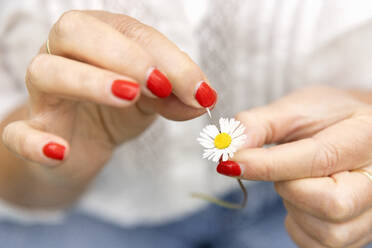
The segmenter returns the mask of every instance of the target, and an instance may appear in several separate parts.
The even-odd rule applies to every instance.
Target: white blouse
[[[0,1],[0,119],[27,98],[24,82],[24,75],[28,64],[46,38],[50,27],[64,11],[71,9],[102,9],[126,14],[158,29],[185,51],[199,64],[219,93],[219,102],[213,113],[214,117],[231,117],[240,111],[265,104],[295,89],[309,84],[322,83],[339,87],[372,88],[372,2],[367,0],[346,1],[298,0],[231,0],[187,0],[182,1],[164,0],[68,0],[64,1],[17,0],[15,1]],[[160,118],[140,137],[119,147],[112,158],[77,204],[79,210],[97,217],[126,226],[143,224],[150,225],[177,219],[206,206],[205,202],[189,197],[190,192],[201,192],[214,195],[223,195],[236,187],[236,182],[215,172],[215,164],[201,159],[202,149],[196,141],[199,132],[209,120],[204,116],[187,122],[172,122]],[[42,211],[30,212],[13,206],[3,201],[0,205],[0,219],[11,219],[26,222],[45,221],[49,222],[61,220],[62,214]]]

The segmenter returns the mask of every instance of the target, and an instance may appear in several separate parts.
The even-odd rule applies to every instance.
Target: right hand
[[[42,47],[40,52],[32,61],[27,71],[26,82],[29,93],[29,119],[13,122],[6,126],[3,133],[4,144],[17,155],[27,161],[41,165],[41,168],[54,168],[43,173],[43,178],[52,178],[51,182],[59,185],[80,186],[93,178],[107,161],[116,146],[138,135],[151,124],[157,113],[172,120],[186,120],[205,114],[205,107],[213,107],[216,100],[216,93],[208,85],[206,77],[198,66],[183,52],[158,31],[128,16],[100,11],[70,11],[63,14],[49,33],[50,49],[52,55],[46,54],[46,43]],[[168,80],[160,71],[167,74]],[[154,67],[160,70],[154,72]]]

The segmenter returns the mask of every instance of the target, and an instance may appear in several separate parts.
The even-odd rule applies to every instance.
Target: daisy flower
[[[200,134],[200,136],[197,140],[204,148],[203,158],[217,162],[222,158],[222,161],[227,161],[229,157],[232,158],[234,153],[243,145],[247,137],[244,133],[245,127],[238,121],[233,118],[230,119],[226,118],[220,118],[219,122],[220,128],[219,130],[216,125],[208,125],[204,128]]]

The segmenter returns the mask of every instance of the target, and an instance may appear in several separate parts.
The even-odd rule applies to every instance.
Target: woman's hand
[[[24,205],[59,205],[63,196],[53,197],[53,190],[49,196],[37,192],[32,193],[32,188],[40,183],[46,187],[64,188],[72,192],[82,188],[90,179],[94,177],[110,157],[112,150],[118,145],[137,136],[152,123],[157,113],[174,120],[184,120],[197,117],[205,112],[204,108],[213,106],[216,101],[216,92],[209,86],[205,76],[197,65],[183,52],[158,31],[128,16],[96,11],[69,11],[62,15],[49,33],[49,46],[51,54],[47,54],[46,43],[41,47],[40,54],[35,57],[28,68],[26,80],[30,100],[26,107],[30,113],[25,120],[12,122],[5,127],[3,133],[3,143],[18,156],[30,162],[42,165],[41,167],[33,165],[26,167],[32,171],[28,180],[41,180],[24,189],[34,196],[31,203],[25,201]],[[14,182],[14,187],[20,188],[22,182]],[[13,186],[6,185],[5,189]]]
[[[300,247],[362,247],[372,240],[372,182],[366,175],[352,170],[363,168],[372,174],[372,106],[365,102],[372,100],[372,93],[358,94],[326,87],[311,87],[294,93],[268,106],[240,113],[237,118],[245,124],[247,128],[248,142],[245,147],[236,153],[233,159],[236,163],[222,163],[218,166],[217,170],[226,174],[250,180],[257,180],[274,181],[277,192],[281,195],[288,212],[286,226],[291,237]],[[276,146],[268,148],[260,148],[263,144],[280,143]]]

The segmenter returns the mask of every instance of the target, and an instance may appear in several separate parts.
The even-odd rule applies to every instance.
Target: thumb
[[[282,181],[302,178],[327,176],[341,171],[359,168],[364,166],[372,162],[372,156],[370,152],[372,132],[370,123],[360,117],[353,119],[347,119],[320,132],[313,137],[291,142],[268,148],[263,148],[243,149],[234,154],[233,161],[237,162],[241,167],[239,175],[244,179],[253,180]],[[227,166],[221,163],[219,163],[220,171]]]
[[[250,139],[246,147],[259,147],[265,144],[276,143],[282,143],[310,137],[322,130],[336,123],[349,117],[354,113],[356,105],[360,105],[346,92],[323,86],[312,86],[294,92],[268,105],[239,113],[236,118],[246,126],[247,135]]]
[[[307,121],[306,117],[298,115],[297,113],[290,109],[284,109],[279,105],[273,104],[266,106],[257,108],[239,113],[235,118],[241,122],[246,128],[246,133],[248,138],[246,143],[245,148],[260,147],[265,144],[280,143],[290,141],[301,138],[309,134],[309,130],[305,130]],[[310,131],[314,133],[314,130]]]

